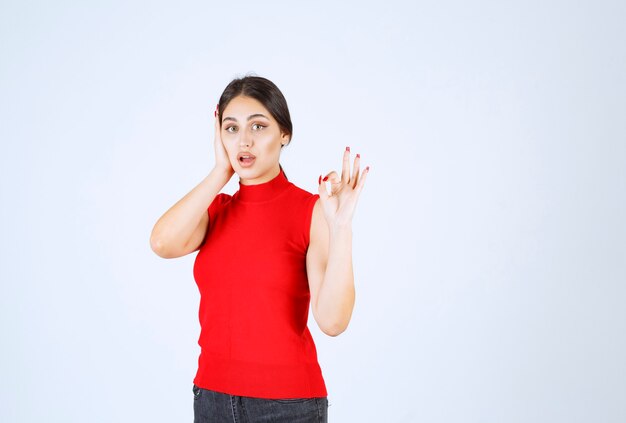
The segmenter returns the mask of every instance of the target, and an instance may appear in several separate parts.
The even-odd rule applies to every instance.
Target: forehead
[[[268,110],[264,107],[262,103],[255,99],[251,97],[243,96],[237,96],[230,101],[223,112],[223,116],[245,117],[253,113],[262,113],[269,117],[270,117]]]

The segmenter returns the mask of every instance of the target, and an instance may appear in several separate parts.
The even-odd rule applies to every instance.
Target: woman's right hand
[[[220,125],[219,120],[219,116],[217,116],[217,108],[216,106],[215,117],[215,133],[214,137],[215,159],[215,168],[219,170],[224,171],[228,175],[229,179],[235,172],[230,162],[225,148],[222,141],[221,136]]]

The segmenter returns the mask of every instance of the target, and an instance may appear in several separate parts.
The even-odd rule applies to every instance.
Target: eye
[[[252,127],[257,126],[261,128],[265,128],[265,126],[264,126],[256,123],[251,126],[254,126]]]
[[[231,132],[231,133],[234,131],[230,131],[230,129],[235,128],[237,127],[235,126],[230,126],[225,129],[227,132]]]

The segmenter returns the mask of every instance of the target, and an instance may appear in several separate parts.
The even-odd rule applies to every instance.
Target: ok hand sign
[[[350,175],[350,148],[347,146],[343,156],[343,163],[341,177],[334,171],[329,172],[324,179],[320,176],[318,189],[325,216],[331,230],[336,227],[343,226],[351,224],[352,219],[358,198],[363,187],[367,175],[369,171],[369,165],[359,174],[360,155],[357,153],[354,163],[354,171]],[[327,181],[331,183],[331,193],[328,194],[325,182]]]

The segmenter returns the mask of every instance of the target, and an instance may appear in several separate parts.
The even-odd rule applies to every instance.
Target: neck
[[[273,179],[278,176],[281,172],[280,166],[276,166],[278,167],[274,168],[269,172],[264,175],[257,177],[259,178],[250,179],[240,178],[239,180],[241,185],[255,185],[265,183]]]
[[[279,168],[279,172],[270,179],[260,183],[252,184],[245,183],[240,178],[239,185],[239,191],[234,195],[239,201],[249,203],[270,201],[283,194],[293,184],[287,180],[286,176],[281,168]],[[246,180],[246,182],[250,182],[250,180]]]

